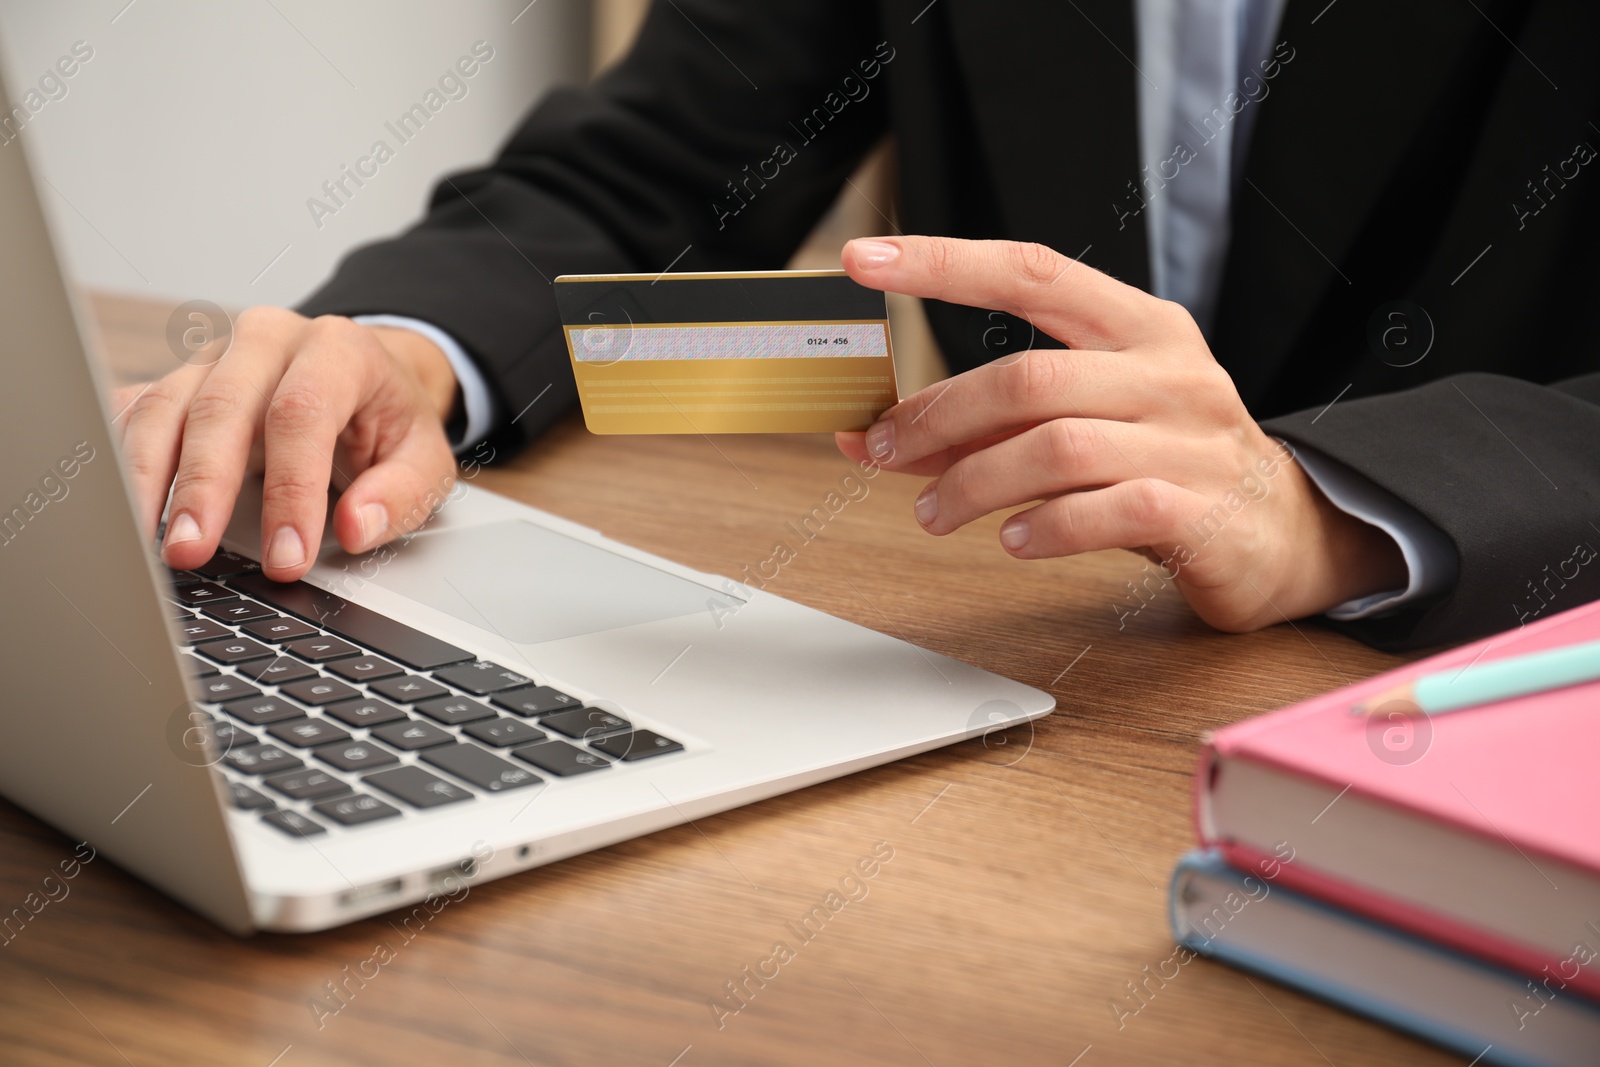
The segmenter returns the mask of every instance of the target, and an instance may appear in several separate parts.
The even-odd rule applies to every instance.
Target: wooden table
[[[482,1065],[923,1064],[1441,1064],[1461,1061],[1275,985],[1205,961],[1193,961],[1120,1027],[1113,1001],[1131,1007],[1126,986],[1173,953],[1164,889],[1175,860],[1192,843],[1190,776],[1203,732],[1394,665],[1393,659],[1309,623],[1238,637],[1208,631],[1170,590],[1119,629],[1116,610],[1142,561],[1124,552],[1024,564],[998,550],[994,519],[940,540],[921,533],[909,515],[920,481],[888,474],[840,514],[771,586],[779,594],[1052,691],[1061,708],[1033,728],[941,750],[479,887],[406,944],[383,916],[317,935],[231,938],[110,865],[94,862],[0,954],[0,1063],[13,1064],[251,1065],[444,1064]],[[573,419],[511,464],[481,474],[481,484],[702,570],[730,574],[767,556],[784,523],[811,509],[848,468],[824,437],[595,438]],[[894,859],[738,1013],[718,1020],[709,1004],[777,941],[881,841]],[[59,833],[0,803],[0,911],[20,903],[73,848]],[[164,309],[103,300],[102,324],[122,367],[159,368]],[[320,1029],[308,1002],[383,944],[396,956]]]

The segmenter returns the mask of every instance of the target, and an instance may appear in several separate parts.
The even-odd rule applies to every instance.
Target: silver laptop
[[[280,586],[256,573],[258,514],[247,489],[221,553],[198,571],[174,576],[141,540],[104,407],[107,389],[58,266],[19,139],[0,149],[0,606],[0,794],[231,931],[313,931],[397,907],[1048,714],[1055,702],[1048,694],[753,589],[652,556],[558,517],[476,488],[460,487],[434,521],[386,561],[325,552],[304,582]]]

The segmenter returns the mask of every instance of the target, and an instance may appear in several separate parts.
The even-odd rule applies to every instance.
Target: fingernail
[[[362,537],[361,543],[364,549],[373,547],[386,529],[388,525],[388,517],[386,509],[381,503],[373,502],[361,506],[357,511]]]
[[[273,535],[264,563],[272,569],[283,569],[297,567],[305,561],[305,546],[299,534],[292,526],[283,526]]]
[[[875,424],[867,431],[865,440],[867,449],[872,456],[878,459],[885,459],[891,456],[894,450],[894,425],[892,421],[884,421]]]
[[[899,246],[880,241],[858,240],[853,245],[857,265],[867,269],[874,269],[882,267],[894,261],[901,253]]]
[[[1022,518],[1015,518],[1004,524],[999,534],[1002,545],[1007,549],[1014,551],[1021,548],[1027,544],[1031,536],[1030,522]]]
[[[169,521],[166,535],[165,544],[171,546],[201,539],[202,533],[195,519],[189,514],[185,512],[181,512]]]
[[[938,512],[937,493],[935,488],[930,486],[917,499],[914,505],[914,512],[918,521],[925,526],[929,525],[937,518]]]

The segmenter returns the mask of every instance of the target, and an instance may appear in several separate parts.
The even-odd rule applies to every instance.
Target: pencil
[[[1430,716],[1566,687],[1600,679],[1600,641],[1591,641],[1558,649],[1498,660],[1485,664],[1427,674],[1392,688],[1353,707],[1351,715],[1366,714],[1391,701],[1408,701]]]

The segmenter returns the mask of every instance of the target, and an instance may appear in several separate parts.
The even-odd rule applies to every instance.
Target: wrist
[[[374,325],[368,327],[392,357],[412,374],[441,424],[447,423],[461,402],[461,389],[450,361],[441,348],[421,333],[400,327]]]
[[[1311,613],[1320,613],[1353,600],[1379,593],[1407,588],[1409,580],[1409,569],[1398,543],[1385,531],[1338,508],[1298,465],[1291,467],[1308,496],[1316,532],[1309,543],[1316,545],[1321,573],[1319,581],[1313,582],[1316,603],[1310,606]]]

